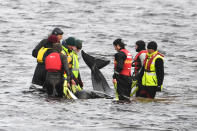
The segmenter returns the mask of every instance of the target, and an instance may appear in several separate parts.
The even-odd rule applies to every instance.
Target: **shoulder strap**
[[[151,57],[149,61],[148,60],[147,70],[151,71],[150,70],[150,66],[154,58],[158,55],[159,55],[163,57],[165,56],[159,52],[157,53]],[[147,59],[148,58],[144,59],[147,60]]]

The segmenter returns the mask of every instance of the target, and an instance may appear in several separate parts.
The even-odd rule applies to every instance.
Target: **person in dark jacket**
[[[134,67],[134,71],[132,75],[133,82],[132,83],[132,87],[131,87],[132,89],[130,97],[131,96],[132,96],[137,93],[138,93],[137,90],[138,90],[138,86],[136,86],[137,81],[136,81],[140,71],[142,69],[143,65],[147,52],[145,45],[146,47],[146,45],[144,41],[142,40],[138,40],[137,42],[136,40],[135,46],[136,52],[139,52],[136,55],[132,64],[132,67]]]
[[[164,56],[160,53],[158,52],[157,47],[157,43],[153,41],[151,41],[150,43],[149,41],[147,48],[148,52],[144,61],[144,64],[142,70],[140,71],[138,83],[139,89],[136,94],[136,96],[141,97],[150,98],[154,98],[156,94],[157,91],[161,91],[163,87],[164,73],[164,63],[163,58]]]
[[[133,67],[135,67],[134,72],[135,75],[137,75],[137,74],[142,67],[143,66],[143,62],[144,62],[147,51],[145,46],[146,46],[145,42],[141,40],[140,40],[136,42],[135,45],[136,52],[138,52],[134,59],[132,66]]]
[[[51,35],[46,39],[44,39],[33,49],[32,54],[33,57],[37,58],[37,66],[36,66],[32,81],[32,84],[34,84],[38,85],[43,86],[46,76],[46,72],[44,63],[43,62],[43,57],[45,53],[48,49],[52,48],[52,43],[55,43],[60,41],[60,39],[62,39],[63,32],[62,30],[58,28],[54,28],[53,32],[52,30],[52,35]],[[51,36],[53,37],[50,37]],[[55,36],[57,37],[54,37]]]
[[[125,49],[125,45],[122,40],[123,39],[116,39],[113,43],[114,47],[117,52],[114,57],[115,57],[114,62],[114,67],[113,82],[115,86],[117,93],[118,100],[127,100],[130,96],[132,80],[131,79],[131,71],[132,57],[129,51]],[[117,88],[116,86],[117,84]]]
[[[64,79],[65,81],[64,75],[66,72],[67,76],[67,81],[70,81],[70,71],[69,69],[66,55],[64,55],[61,53],[62,49],[62,45],[60,43],[57,43],[53,44],[53,52],[46,56],[45,61],[45,68],[47,71],[46,80],[44,84],[44,88],[47,89],[48,96],[49,95],[60,97],[63,97],[64,95],[63,89]]]

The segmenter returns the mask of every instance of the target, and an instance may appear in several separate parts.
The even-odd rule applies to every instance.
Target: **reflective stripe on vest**
[[[62,69],[62,64],[60,56],[60,54],[55,52],[50,54],[46,57],[45,64],[45,66],[46,70],[59,71]]]
[[[79,65],[78,56],[74,51],[73,56],[73,58],[72,71],[76,79],[77,77],[78,79],[79,71]]]
[[[118,74],[121,74],[127,76],[131,76],[131,68],[132,60],[132,56],[129,51],[125,49],[121,49],[120,51],[124,52],[127,57],[125,61],[124,62],[123,68],[121,72]],[[115,60],[114,63],[115,68],[116,70],[117,63]]]
[[[61,53],[67,56],[66,52],[65,51],[66,48],[63,46],[62,45],[62,49]],[[68,79],[67,78],[67,75],[65,71],[64,73],[64,78]],[[65,48],[65,49],[64,50],[64,48]],[[67,59],[67,61],[68,61],[68,60]]]
[[[63,48],[62,53],[67,56],[67,59],[70,70],[72,67],[72,59],[73,51],[69,53],[68,49],[66,47],[62,46]]]
[[[38,51],[37,60],[39,63],[43,63],[43,57],[45,53],[45,52],[49,49],[51,48],[47,48],[43,47]]]
[[[136,75],[142,66],[143,62],[141,65],[141,61],[139,57],[141,54],[145,54],[148,52],[145,50],[140,51],[135,57],[134,59],[135,71],[134,69],[135,75]]]
[[[148,57],[148,55],[147,55],[145,60],[144,63],[144,74],[142,78],[142,85],[145,86],[158,86],[157,76],[156,75],[155,62],[157,58],[161,58],[163,61],[163,55],[159,53],[158,52],[157,50],[156,52],[155,52],[150,56],[152,57]]]

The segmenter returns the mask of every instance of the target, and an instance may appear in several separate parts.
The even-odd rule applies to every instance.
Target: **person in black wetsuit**
[[[114,57],[115,57],[114,62],[114,68],[113,81],[114,85],[118,84],[117,85],[116,89],[118,94],[118,99],[121,100],[125,100],[129,98],[130,96],[132,80],[131,77],[131,71],[132,57],[129,51],[125,49],[125,45],[122,40],[123,39],[116,39],[113,43],[114,47],[117,52]]]
[[[62,49],[62,45],[59,43],[54,43],[53,46],[52,53],[50,53],[47,57],[46,55],[45,62],[45,68],[47,71],[46,80],[44,84],[44,87],[47,91],[48,95],[56,96],[59,97],[63,97],[64,93],[63,92],[63,86],[65,78],[64,77],[64,73],[68,74],[67,75],[67,80],[69,83],[70,79],[70,71],[69,69],[66,55],[65,55],[61,53]]]
[[[44,63],[43,62],[43,57],[46,51],[50,48],[52,48],[52,43],[55,43],[61,40],[62,38],[63,32],[62,30],[58,28],[54,28],[53,32],[52,30],[52,35],[57,37],[58,38],[52,37],[48,37],[48,39],[44,39],[33,49],[32,54],[33,57],[37,58],[37,66],[36,66],[32,80],[32,84],[34,84],[38,85],[43,86],[46,76],[46,72]]]
[[[136,94],[137,97],[154,98],[156,94],[157,91],[161,91],[163,87],[164,73],[164,63],[163,58],[164,56],[160,53],[158,52],[157,47],[157,43],[153,41],[151,41],[150,43],[149,41],[147,48],[148,52],[144,61],[144,64],[141,71],[140,72],[138,82],[139,89]]]

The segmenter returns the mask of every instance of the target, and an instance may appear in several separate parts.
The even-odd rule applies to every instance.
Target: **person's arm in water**
[[[161,58],[157,58],[155,62],[156,73],[158,84],[158,86],[161,86],[163,84],[164,76],[164,64],[162,59]]]
[[[62,60],[63,70],[66,72],[67,76],[67,80],[70,81],[71,79],[71,72],[70,72],[67,60],[67,57],[65,55],[61,54],[60,53],[61,62]]]
[[[116,69],[113,70],[115,70],[114,73],[113,77],[115,80],[116,77],[115,76],[117,75],[123,70],[124,62],[125,61],[127,56],[126,57],[125,53],[121,52],[119,52],[115,54],[115,59],[117,63]]]
[[[40,41],[38,45],[33,49],[32,54],[33,57],[37,58],[38,52],[47,42],[47,39],[42,39],[44,40]]]

